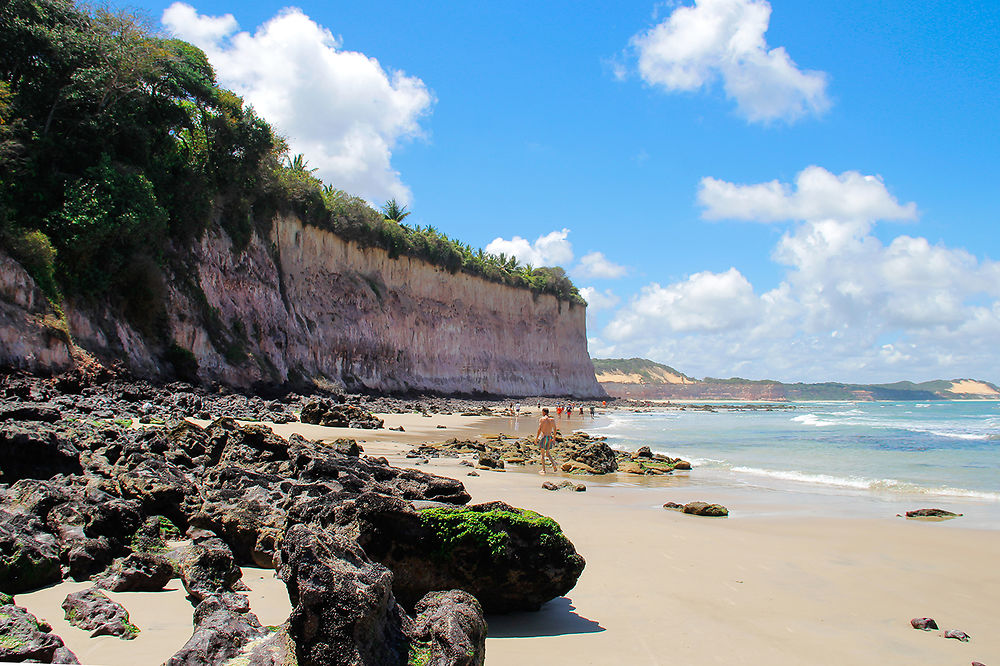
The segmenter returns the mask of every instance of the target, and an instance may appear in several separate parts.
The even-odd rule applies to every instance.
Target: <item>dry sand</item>
[[[804,518],[782,508],[781,501],[738,492],[719,497],[691,496],[693,487],[682,478],[662,477],[638,488],[602,480],[585,480],[588,492],[544,491],[536,471],[481,472],[474,478],[454,459],[434,459],[419,469],[461,479],[477,502],[498,499],[555,517],[588,564],[580,580],[567,597],[551,601],[539,612],[490,617],[487,664],[636,664],[885,665],[1000,664],[1000,635],[996,603],[1000,590],[1000,531],[955,528],[953,524],[907,521],[887,513],[884,518]],[[62,596],[87,584],[68,583],[17,598],[18,603],[47,619],[85,663],[129,666],[160,663],[190,636],[191,607],[180,591],[111,595],[125,604],[143,633],[132,643],[106,637],[92,639],[60,620]],[[368,455],[386,455],[392,464],[412,466],[404,456],[411,443],[497,431],[502,421],[453,416],[388,415],[386,426],[403,425],[407,433],[356,431],[290,424],[274,429],[319,438],[350,436],[364,439]],[[251,605],[264,624],[279,624],[288,613],[287,594],[271,572],[247,568],[243,577],[254,589]],[[724,501],[734,512],[728,519],[700,518],[661,509],[663,501]],[[942,628],[961,629],[973,637],[969,644],[909,628],[910,617],[932,616]]]

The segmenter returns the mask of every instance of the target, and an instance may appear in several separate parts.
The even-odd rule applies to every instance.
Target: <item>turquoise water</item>
[[[981,503],[1000,507],[1000,401],[943,402],[901,402],[823,402],[795,403],[795,409],[770,411],[668,411],[652,413],[609,412],[607,423],[587,430],[607,436],[610,445],[630,449],[646,444],[654,451],[688,459],[696,467],[691,477],[741,488],[746,486],[846,495],[860,495],[894,498],[920,496],[933,499]]]

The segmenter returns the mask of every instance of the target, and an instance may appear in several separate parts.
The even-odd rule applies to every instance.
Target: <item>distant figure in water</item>
[[[558,406],[557,407],[557,415],[560,416],[562,415],[563,409],[561,405],[560,405]],[[547,409],[543,409],[543,414],[547,414]]]
[[[549,414],[548,408],[542,408],[542,416],[540,419],[535,441],[540,446],[542,469],[539,474],[545,475],[545,458],[547,455],[551,463],[554,475],[557,471],[556,464],[551,454],[550,449],[554,441],[554,437],[556,430],[556,422]]]
[[[581,416],[584,415],[584,407],[581,405],[579,409],[579,413]]]
[[[592,404],[589,408],[590,414],[593,417],[595,414],[595,408]]]

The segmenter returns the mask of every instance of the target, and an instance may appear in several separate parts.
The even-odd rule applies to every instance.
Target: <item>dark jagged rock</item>
[[[477,465],[480,469],[504,469],[504,461],[494,454],[489,452],[484,452],[479,454]]]
[[[586,485],[572,482],[573,481],[565,480],[557,484],[550,481],[546,481],[541,484],[541,488],[552,491],[558,491],[564,489],[571,489],[577,492],[581,492],[586,491]]]
[[[113,601],[95,587],[67,595],[61,605],[65,613],[65,619],[73,625],[85,630],[92,630],[91,637],[106,635],[116,636],[126,640],[134,639],[139,632],[138,628],[129,621],[129,614],[123,606]]]
[[[927,631],[932,630],[937,630],[938,626],[934,619],[925,617],[921,618],[913,618],[910,622],[912,627],[915,629]]]
[[[301,410],[300,419],[303,423],[314,424],[332,427],[348,427],[366,429],[378,429],[383,427],[384,421],[376,417],[369,411],[355,405],[343,404],[333,404],[324,400],[317,400],[306,405]]]
[[[719,517],[728,516],[728,509],[721,505],[698,501],[686,503],[682,509],[683,513],[701,516]]]
[[[270,428],[260,425],[239,425],[233,418],[219,418],[205,429],[209,439],[211,463],[221,465],[246,466],[255,470],[273,470],[289,459],[288,442],[275,434]]]
[[[437,590],[462,589],[474,595],[487,612],[506,612],[516,610],[536,610],[546,601],[565,594],[572,589],[583,570],[585,562],[555,522],[538,514],[495,502],[460,508],[440,505],[416,511],[407,503],[397,499],[374,495],[361,495],[353,503],[359,533],[358,541],[370,557],[390,568],[395,576],[394,593],[404,606],[410,607],[428,592]]]
[[[416,640],[426,645],[429,658],[425,663],[431,666],[480,666],[485,662],[487,627],[482,608],[474,596],[461,590],[451,590],[443,592],[430,592],[416,604],[413,634]]]
[[[78,474],[83,471],[80,461],[80,451],[55,426],[40,423],[22,424],[6,422],[0,430],[0,482],[11,484],[20,479],[48,479],[58,474]]]
[[[32,421],[39,422],[54,423],[60,420],[62,416],[61,412],[57,409],[43,404],[22,404],[13,405],[0,405],[0,422],[21,421]]]
[[[50,628],[40,623],[35,616],[19,606],[8,605],[0,607],[0,662],[27,662],[61,664],[79,664],[78,659],[64,644],[60,637],[50,632]]]
[[[115,560],[106,574],[96,581],[95,587],[106,589],[116,592],[135,591],[158,591],[164,588],[175,575],[174,569],[167,558],[160,554],[152,553],[135,552],[126,557]]]
[[[189,471],[162,458],[147,454],[143,460],[134,455],[125,465],[116,465],[117,481],[122,497],[140,501],[143,512],[149,515],[163,515],[179,526],[184,527],[187,523],[187,518],[180,508],[190,496],[197,496],[196,479]]]
[[[12,594],[29,591],[61,580],[60,555],[57,540],[36,517],[27,513],[0,508],[0,590]]]
[[[257,473],[234,467],[226,467],[209,471],[203,480],[202,493],[204,500],[196,512],[190,515],[191,525],[210,530],[224,537],[238,561],[271,568],[277,544],[283,534],[286,521],[286,505],[290,502],[289,494],[295,484],[277,475]]]
[[[207,664],[231,663],[246,652],[249,645],[267,638],[270,634],[260,623],[255,615],[235,610],[220,597],[211,596],[198,603],[193,616],[194,630],[192,635],[180,650],[165,662],[165,666],[201,666]],[[283,662],[253,661],[248,660],[243,662],[263,666],[267,664],[277,664]]]
[[[605,442],[594,442],[575,452],[570,456],[572,460],[584,464],[596,471],[596,473],[603,474],[614,472],[618,470],[618,463],[614,452]]]
[[[939,518],[954,518],[964,515],[937,508],[928,508],[926,509],[921,509],[908,511],[904,514],[908,518],[930,517]]]
[[[637,450],[633,456],[635,458],[646,458],[651,459],[653,456],[651,449],[647,446],[642,446]]]
[[[106,567],[115,555],[123,551],[140,521],[139,503],[122,500],[101,488],[91,480],[78,477],[58,477],[50,480],[21,479],[9,489],[8,499],[29,511],[46,525],[48,531],[55,535],[62,560],[68,565],[70,575],[79,581]]]
[[[234,587],[242,576],[230,549],[222,540],[215,537],[197,539],[188,552],[180,561],[180,571],[183,584],[190,598],[195,601],[201,601],[213,595],[234,591]]]
[[[347,538],[301,525],[293,525],[286,534],[281,547],[279,575],[286,584],[293,609],[289,619],[290,634],[295,642],[300,666],[382,664],[406,664],[409,644],[403,628],[409,629],[409,620],[394,599],[392,591],[393,574],[383,566],[370,560],[356,543]]]

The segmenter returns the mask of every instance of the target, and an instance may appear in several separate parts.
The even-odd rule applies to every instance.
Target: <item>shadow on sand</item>
[[[545,603],[538,612],[515,612],[501,615],[497,614],[487,616],[489,638],[506,638],[556,636],[572,634],[599,633],[606,630],[598,622],[588,619],[577,614],[570,598],[561,597]]]

